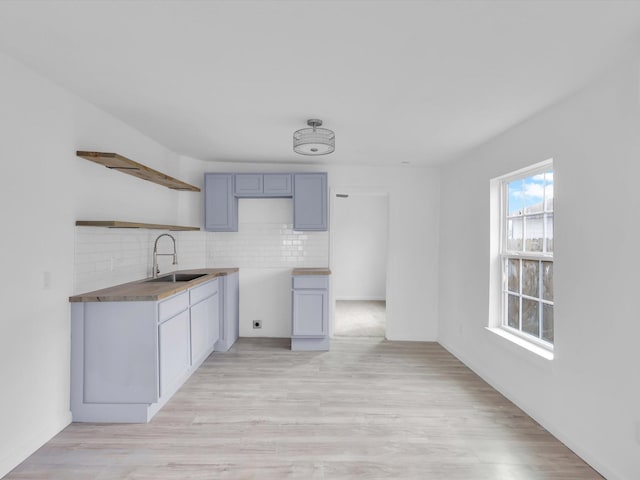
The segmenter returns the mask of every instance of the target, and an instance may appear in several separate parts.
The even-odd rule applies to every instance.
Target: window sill
[[[550,361],[554,359],[554,354],[553,352],[527,341],[520,337],[512,334],[500,328],[485,327],[486,330],[509,342],[518,346],[546,360]]]

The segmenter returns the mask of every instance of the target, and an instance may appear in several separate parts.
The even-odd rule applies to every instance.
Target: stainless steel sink
[[[206,274],[199,274],[177,273],[173,273],[167,275],[147,280],[145,280],[145,283],[158,282],[158,283],[162,282],[167,283],[186,282],[208,275]]]

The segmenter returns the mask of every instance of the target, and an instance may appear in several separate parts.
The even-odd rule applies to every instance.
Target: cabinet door
[[[210,312],[208,319],[208,331],[207,329],[208,338],[207,342],[208,348],[213,348],[220,337],[220,328],[221,296],[219,293],[209,299],[209,306],[208,308]]]
[[[292,335],[297,336],[310,337],[327,335],[327,320],[328,316],[327,308],[328,306],[326,290],[293,290],[293,324]]]
[[[264,196],[272,196],[276,197],[280,196],[285,197],[292,196],[292,178],[291,174],[264,174],[263,181],[263,188]]]
[[[80,361],[83,372],[83,401],[87,403],[155,403],[158,399],[158,356],[156,332],[157,327],[156,308],[155,302],[89,302],[82,304],[84,309],[83,336],[84,347]]]
[[[239,336],[239,272],[234,272],[234,273],[227,275],[225,287],[225,301],[224,305],[225,311],[225,339],[229,347],[235,343]]]
[[[161,397],[172,392],[175,389],[176,383],[180,381],[182,376],[187,373],[190,367],[189,312],[186,311],[159,325],[159,339],[160,395]]]
[[[294,230],[301,231],[325,231],[328,229],[327,214],[327,177],[326,173],[306,173],[304,174],[294,174]]]
[[[194,365],[201,363],[205,356],[213,347],[219,336],[219,325],[218,321],[219,315],[219,297],[217,291],[215,294],[199,302],[191,307],[191,364]]]
[[[224,279],[219,290],[220,294],[219,323],[219,338],[215,345],[215,351],[226,351],[234,344],[238,337],[239,327],[238,315],[239,297],[239,293],[238,282],[239,276],[238,272],[232,272],[220,278]]]
[[[263,193],[263,174],[235,174],[235,196],[261,196]]]
[[[234,186],[234,174],[205,173],[205,230],[210,231],[238,231],[238,201],[233,192]]]

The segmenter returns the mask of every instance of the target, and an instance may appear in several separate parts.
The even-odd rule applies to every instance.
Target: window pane
[[[523,201],[523,184],[522,180],[517,180],[508,184],[508,206],[507,210],[509,216],[518,215],[522,215],[524,210]]]
[[[539,302],[523,298],[522,301],[522,331],[539,338]]]
[[[507,322],[508,326],[512,327],[519,330],[519,297],[514,295],[508,295],[508,309]]]
[[[553,172],[547,172],[544,174],[545,178],[545,210],[549,211],[553,211],[554,186]]]
[[[520,270],[520,260],[516,259],[508,259],[508,290],[519,294]]]
[[[543,299],[553,301],[553,262],[542,262],[543,280]]]
[[[536,260],[522,260],[522,293],[525,295],[538,298],[539,296],[539,262]]]
[[[544,174],[539,174],[523,179],[523,194],[525,210],[525,214],[534,213],[542,213],[544,205],[543,203],[545,190],[544,188],[545,184]]]
[[[523,218],[516,218],[514,219],[509,219],[507,227],[507,251],[522,251],[523,225]]]
[[[535,215],[525,218],[526,225],[525,232],[526,230],[525,239],[525,251],[543,252],[543,238],[544,234],[543,229],[543,215]]]
[[[553,252],[553,238],[554,234],[553,229],[553,214],[548,214],[550,215],[546,215],[546,239],[545,237],[546,245],[546,252]]]
[[[501,250],[504,260],[502,271],[502,287],[505,291],[503,318],[504,325],[536,338],[552,343],[554,339],[553,306],[554,296],[553,289],[554,211],[554,173],[552,169],[541,173],[526,173],[515,180],[502,183],[502,193],[507,197],[502,207],[506,207],[506,212],[502,210]],[[532,168],[531,172],[541,171]]]
[[[551,343],[555,342],[554,341],[554,318],[553,305],[543,304],[543,322],[542,339]]]

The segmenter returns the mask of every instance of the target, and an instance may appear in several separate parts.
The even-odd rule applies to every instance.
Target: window
[[[554,183],[552,166],[548,163],[543,167],[535,168],[501,179],[501,228],[500,251],[502,274],[502,328],[544,347],[552,348],[554,340],[553,256]]]

